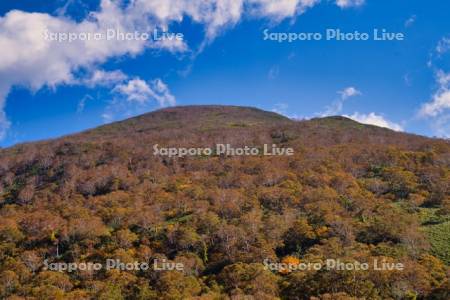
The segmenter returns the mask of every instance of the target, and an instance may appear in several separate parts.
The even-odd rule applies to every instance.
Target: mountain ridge
[[[404,132],[399,132],[386,128],[368,124],[364,124],[343,116],[336,116],[322,117],[300,120],[294,120],[275,112],[267,111],[255,107],[216,105],[188,105],[163,108],[137,116],[88,129],[82,131],[48,139],[21,143],[8,147],[0,148],[2,150],[37,143],[50,143],[62,140],[70,140],[74,139],[85,138],[92,134],[96,136],[112,134],[119,134],[120,130],[127,131],[143,132],[150,130],[159,130],[175,129],[179,127],[186,127],[190,129],[197,129],[203,126],[213,130],[228,127],[235,127],[250,128],[254,126],[272,127],[281,126],[292,126],[298,129],[304,128],[321,127],[332,129],[366,129],[370,131],[370,134],[384,134],[423,139],[427,139],[435,141],[446,141],[445,139],[423,136],[412,133]]]

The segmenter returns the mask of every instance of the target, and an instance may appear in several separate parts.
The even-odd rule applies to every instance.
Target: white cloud
[[[436,47],[436,51],[438,55],[444,54],[450,50],[450,39],[449,37],[445,37],[441,39]]]
[[[126,80],[128,76],[121,71],[119,70],[110,71],[98,70],[94,70],[90,75],[89,73],[89,77],[85,78],[80,83],[84,84],[89,87],[102,86],[108,87],[124,81]]]
[[[417,19],[416,15],[413,15],[407,19],[404,24],[405,28],[409,28],[410,27],[416,22],[416,17]]]
[[[86,104],[86,102],[90,100],[94,100],[94,98],[90,95],[85,95],[79,102],[77,108],[77,113],[82,113],[84,111]]]
[[[353,87],[348,87],[343,90],[338,92],[340,95],[341,93],[341,98],[344,100],[349,98],[352,97],[356,96],[361,95],[361,92],[355,88]]]
[[[441,88],[448,88],[450,83],[450,73],[446,73],[442,70],[438,70],[436,73],[437,82],[438,82]]]
[[[343,99],[339,99],[337,100],[336,100],[330,105],[326,107],[325,111],[319,114],[322,117],[332,116],[337,115],[342,112],[344,101]]]
[[[114,121],[115,120],[114,115],[111,111],[111,107],[109,106],[107,107],[108,111],[105,111],[101,116],[103,120],[104,123],[110,123]]]
[[[431,125],[434,132],[435,132],[436,136],[445,138],[450,139],[450,114],[445,114],[443,115],[438,117],[434,119],[434,121]]]
[[[247,1],[252,5],[252,13],[255,14],[262,15],[275,18],[276,19],[282,19],[287,17],[291,17],[297,14],[305,12],[309,8],[314,6],[320,2],[320,0],[251,0]]]
[[[120,94],[126,97],[126,100],[130,102],[136,102],[140,104],[144,104],[149,102],[153,100],[156,100],[160,106],[171,106],[175,105],[175,98],[170,92],[166,84],[159,79],[154,80],[150,82],[147,82],[138,78],[130,80],[125,84],[121,84],[117,86],[113,89],[113,92]]]
[[[133,15],[143,14],[155,18],[162,27],[168,27],[171,22],[182,22],[185,16],[190,18],[195,22],[205,25],[205,32],[207,39],[213,39],[222,28],[236,24],[240,19],[243,13],[244,4],[244,0],[165,0],[135,0],[132,6],[128,8],[127,12]]]
[[[441,62],[442,57],[450,51],[450,37],[443,37],[438,43],[436,47],[432,53],[430,53],[430,59],[427,65],[431,68],[434,69],[437,88],[428,101],[422,104],[418,112],[418,117],[426,119],[429,123],[434,134],[440,137],[448,138],[450,135],[450,72],[447,72],[438,66]]]
[[[448,109],[450,109],[450,90],[446,89],[441,89],[435,94],[430,102],[423,104],[419,112],[420,116],[427,117],[435,117],[442,113],[443,112]]]
[[[272,109],[271,111],[280,114],[285,115],[287,112],[288,106],[289,108],[288,104],[284,103],[276,103]]]
[[[355,7],[361,6],[365,4],[365,0],[336,0],[336,5],[342,8],[346,8]]]
[[[172,95],[168,87],[164,82],[159,79],[158,79],[151,81],[151,86],[154,94],[153,96],[160,106],[164,107],[165,106],[174,106],[176,103],[175,97]]]
[[[176,105],[175,97],[171,93],[167,85],[161,79],[156,79],[148,82],[138,78],[129,79],[129,77],[120,70],[110,71],[96,70],[91,74],[80,81],[88,86],[95,86],[114,87],[112,90],[113,98],[109,103],[107,110],[111,111],[112,106],[120,107],[125,105],[121,102],[127,102],[131,105],[150,106],[157,104],[161,107]],[[79,102],[77,109],[77,113],[83,112],[87,101],[94,100],[93,96],[87,95]],[[117,119],[122,118],[117,110],[116,115]],[[104,118],[111,114],[105,113]]]
[[[341,113],[343,108],[344,102],[349,98],[361,95],[362,93],[354,87],[348,87],[336,93],[340,94],[340,98],[334,101],[331,105],[327,106],[325,111],[319,114],[322,117],[337,115]]]
[[[150,88],[146,82],[140,79],[133,79],[126,84],[122,84],[117,86],[113,91],[121,94],[126,96],[127,101],[135,101],[141,103],[146,102],[153,96],[153,92]]]
[[[160,79],[156,79],[148,82],[138,78],[129,79],[129,77],[120,70],[110,71],[96,70],[86,78],[82,79],[82,83],[88,86],[96,86],[113,87],[112,92],[115,98],[110,103],[110,105],[114,103],[116,105],[122,99],[129,102],[133,102],[142,105],[150,105],[156,102],[161,107],[176,105],[175,97],[171,93],[167,85]],[[78,106],[77,112],[83,112],[87,100],[94,100],[91,96],[87,94],[80,102]]]
[[[153,109],[156,105],[160,107],[171,106],[175,105],[176,100],[165,83],[161,79],[157,79],[150,81],[145,81],[139,78],[134,78],[118,85],[112,90],[113,98],[109,103],[102,115],[103,121],[106,123],[130,117],[147,112]]]
[[[372,112],[368,114],[361,114],[357,112],[355,112],[355,113],[349,116],[348,115],[344,115],[344,116],[364,124],[374,125],[380,127],[388,128],[397,131],[403,131],[403,127],[400,125],[396,123],[390,121],[386,119],[382,116]]]
[[[435,117],[442,113],[448,109],[450,109],[450,73],[446,73],[439,69],[436,73],[436,80],[439,86],[437,91],[429,102],[423,104],[419,112],[419,116],[424,117]]]

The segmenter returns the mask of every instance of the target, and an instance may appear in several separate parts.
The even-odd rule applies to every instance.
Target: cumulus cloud
[[[340,98],[334,101],[331,105],[327,106],[325,111],[319,114],[322,117],[337,115],[341,113],[343,108],[344,102],[349,98],[361,95],[362,93],[354,87],[351,86],[337,92],[340,94]]]
[[[96,70],[79,81],[89,87],[98,86],[112,88],[111,92],[113,99],[109,101],[107,110],[111,111],[113,106],[117,108],[131,106],[135,104],[150,109],[150,107],[157,105],[160,107],[171,106],[175,105],[176,99],[171,93],[167,85],[160,79],[146,81],[139,78],[130,78],[120,70],[108,71],[100,70]],[[92,96],[86,94],[78,104],[77,113],[83,112],[87,101],[95,100]],[[123,118],[120,113],[121,109],[116,109],[115,119],[119,119]],[[145,112],[145,110],[140,111]]]
[[[365,4],[365,0],[336,0],[336,5],[342,8],[346,8],[355,7],[361,6]]]
[[[140,79],[133,79],[126,84],[122,84],[117,86],[113,91],[126,96],[127,101],[135,101],[141,103],[145,102],[152,96],[153,92],[146,82]]]
[[[132,102],[136,102],[140,104],[144,104],[149,102],[153,100],[156,100],[160,106],[170,106],[175,105],[175,97],[171,93],[168,88],[166,84],[159,79],[154,80],[150,82],[147,82],[138,78],[130,80],[125,84],[121,84],[115,87],[113,91],[114,92],[119,94],[125,96],[127,101]]]
[[[403,131],[403,127],[400,125],[396,123],[390,121],[386,119],[382,116],[372,112],[368,114],[361,114],[357,112],[355,112],[355,113],[349,116],[350,115],[345,115],[345,117],[347,117],[356,121],[360,123],[371,125],[375,125],[375,126],[387,128],[397,131]]]
[[[432,99],[428,102],[423,104],[418,114],[422,117],[435,117],[447,110],[450,109],[450,73],[446,73],[442,70],[438,70],[436,73],[436,82],[438,83],[439,87],[436,93],[432,97]]]
[[[130,117],[150,111],[156,104],[160,107],[171,106],[175,105],[176,100],[165,83],[161,79],[157,79],[150,81],[145,81],[139,78],[132,78],[116,86],[112,91],[113,98],[109,103],[102,116],[104,122],[107,123],[125,118]]]

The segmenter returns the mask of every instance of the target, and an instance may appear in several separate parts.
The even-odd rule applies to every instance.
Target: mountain
[[[219,106],[188,106],[168,108],[58,139],[18,145],[0,151],[0,297],[6,299],[342,299],[448,299],[450,252],[450,146],[448,141],[423,137],[362,124],[343,117],[334,117],[295,121],[274,113],[247,107]],[[227,144],[233,151],[226,155],[217,152]],[[245,148],[252,149],[253,153],[242,154]]]
[[[309,144],[343,143],[350,141],[358,141],[366,143],[384,143],[415,148],[426,147],[430,144],[445,144],[445,141],[427,138],[411,134],[400,133],[384,128],[359,123],[345,117],[338,116],[299,121],[292,120],[278,114],[250,107],[224,106],[190,106],[166,108],[122,121],[106,125],[77,134],[58,139],[41,142],[33,145],[55,145],[65,143],[105,142],[110,141],[118,142],[117,139],[126,139],[132,144],[157,137],[173,135],[167,139],[179,142],[174,136],[189,136],[196,140],[199,135],[213,137],[219,133],[221,139],[226,138],[232,138],[238,133],[249,133],[254,136],[264,133],[272,133],[278,129],[282,130],[298,138],[308,139]],[[11,149],[17,149],[28,146],[24,144]]]

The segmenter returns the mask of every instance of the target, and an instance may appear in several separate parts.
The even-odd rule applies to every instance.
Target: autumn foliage
[[[450,229],[450,144],[446,141],[399,133],[376,127],[363,125],[341,117],[294,122],[278,115],[250,108],[209,106],[170,108],[60,139],[20,145],[0,151],[0,299],[329,299],[449,299]],[[172,147],[213,147],[216,143],[257,146],[268,144],[294,148],[296,155],[281,157],[199,157],[169,158],[152,155],[152,146],[156,144]],[[70,273],[44,270],[44,262],[102,262],[110,257],[125,262],[151,262],[157,258],[185,265],[184,271],[79,271]],[[264,267],[263,260],[292,263],[323,261],[328,258],[372,263],[374,259],[405,264],[405,271],[338,271],[334,270],[272,271]]]

